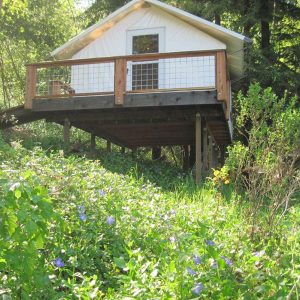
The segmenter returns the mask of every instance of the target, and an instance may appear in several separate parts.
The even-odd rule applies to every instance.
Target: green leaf
[[[117,266],[122,269],[124,269],[126,267],[126,263],[123,257],[118,258],[114,257],[114,261]]]

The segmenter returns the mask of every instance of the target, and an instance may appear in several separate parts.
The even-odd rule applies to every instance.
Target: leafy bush
[[[9,291],[13,288],[15,295],[23,299],[29,299],[32,294],[39,292],[48,285],[49,281],[45,268],[45,263],[44,246],[49,234],[50,224],[54,224],[57,217],[53,210],[46,188],[38,184],[37,178],[33,177],[30,171],[26,171],[19,175],[18,181],[11,182],[4,176],[4,172],[13,171],[7,169],[0,172],[0,181],[2,188],[0,194],[0,218],[1,222],[0,233],[0,271],[2,274],[1,278],[5,286],[7,286]]]
[[[153,164],[150,170],[142,163],[117,153],[105,154],[105,159],[94,160],[73,156],[65,157],[62,152],[49,152],[39,148],[28,151],[15,142],[9,154],[2,157],[0,164],[3,186],[1,207],[17,217],[19,238],[12,233],[8,238],[7,226],[1,229],[1,243],[9,243],[1,249],[0,292],[13,298],[50,299],[218,299],[262,299],[286,297],[290,292],[293,297],[297,290],[299,255],[300,210],[297,206],[285,216],[276,236],[265,243],[263,239],[249,240],[249,234],[253,226],[246,217],[248,205],[239,206],[239,195],[231,191],[229,203],[210,183],[197,188],[191,180],[175,176],[173,168],[163,170],[161,164]],[[23,263],[15,264],[5,258],[14,253],[18,247],[23,260],[29,256],[30,268],[27,272]],[[163,186],[159,185],[159,177],[163,177]],[[19,216],[21,210],[26,212]]]
[[[271,88],[262,90],[258,84],[253,84],[245,97],[241,92],[237,98],[237,106],[236,127],[239,133],[247,143],[236,142],[233,146],[229,147],[225,168],[230,171],[230,177],[234,179],[234,185],[238,191],[246,190],[246,197],[252,204],[252,216],[255,218],[262,208],[266,208],[270,211],[268,216],[270,225],[274,224],[275,218],[277,223],[282,217],[277,212],[285,213],[289,207],[291,199],[296,201],[296,193],[300,186],[300,178],[299,165],[297,168],[297,163],[300,159],[300,110],[296,105],[296,98],[290,99],[286,97],[280,99],[272,92]]]

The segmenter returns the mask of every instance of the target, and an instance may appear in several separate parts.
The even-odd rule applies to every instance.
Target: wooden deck
[[[59,61],[31,64],[27,66],[26,90],[24,107],[18,107],[0,113],[0,127],[4,128],[41,119],[64,125],[65,139],[68,139],[68,131],[71,126],[79,128],[90,133],[93,139],[97,136],[123,147],[134,149],[144,146],[152,147],[159,146],[181,145],[185,147],[193,147],[198,151],[204,151],[202,155],[195,155],[200,167],[199,158],[206,167],[210,154],[208,148],[212,152],[212,145],[222,149],[231,142],[230,125],[230,81],[226,66],[226,51],[212,51],[208,52],[195,52],[152,54],[117,57]],[[160,88],[134,89],[128,82],[128,72],[134,63],[145,63],[149,64],[158,62],[164,67],[165,77],[175,78],[172,83],[164,81],[165,86]],[[209,70],[214,75],[214,80],[208,84],[205,76],[197,83],[189,72],[195,72],[208,70],[206,65],[207,61],[215,63]],[[188,66],[185,74],[171,73],[172,64],[179,64]],[[86,80],[86,74],[94,81],[92,88]],[[12,114],[17,118],[17,123],[10,121]],[[183,87],[182,82],[182,77],[187,82]],[[99,78],[107,78],[103,82],[99,82]],[[111,74],[113,83],[107,79]],[[80,80],[74,81],[74,75]]]

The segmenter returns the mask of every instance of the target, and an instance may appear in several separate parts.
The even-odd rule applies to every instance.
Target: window
[[[150,35],[145,35],[133,36],[132,41],[132,54],[137,54],[154,53],[158,53],[159,51],[159,35],[157,34],[152,34]]]
[[[149,63],[145,62],[143,63],[137,63],[132,66],[132,90],[157,89],[158,87],[158,62],[153,62]],[[152,34],[150,35],[141,35],[132,37],[132,54],[159,53],[159,34]]]

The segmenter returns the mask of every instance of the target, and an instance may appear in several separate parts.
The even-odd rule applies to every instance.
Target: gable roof
[[[244,42],[250,43],[250,39],[238,33],[225,28],[216,24],[172,6],[156,0],[133,0],[128,3],[111,14],[85,30],[55,50],[51,54],[54,58],[61,59],[69,59],[76,53],[85,47],[100,36],[104,32],[114,26],[119,21],[134,11],[148,5],[159,8],[193,26],[226,44],[227,48],[227,54],[229,67],[232,79],[243,75],[244,59]]]

